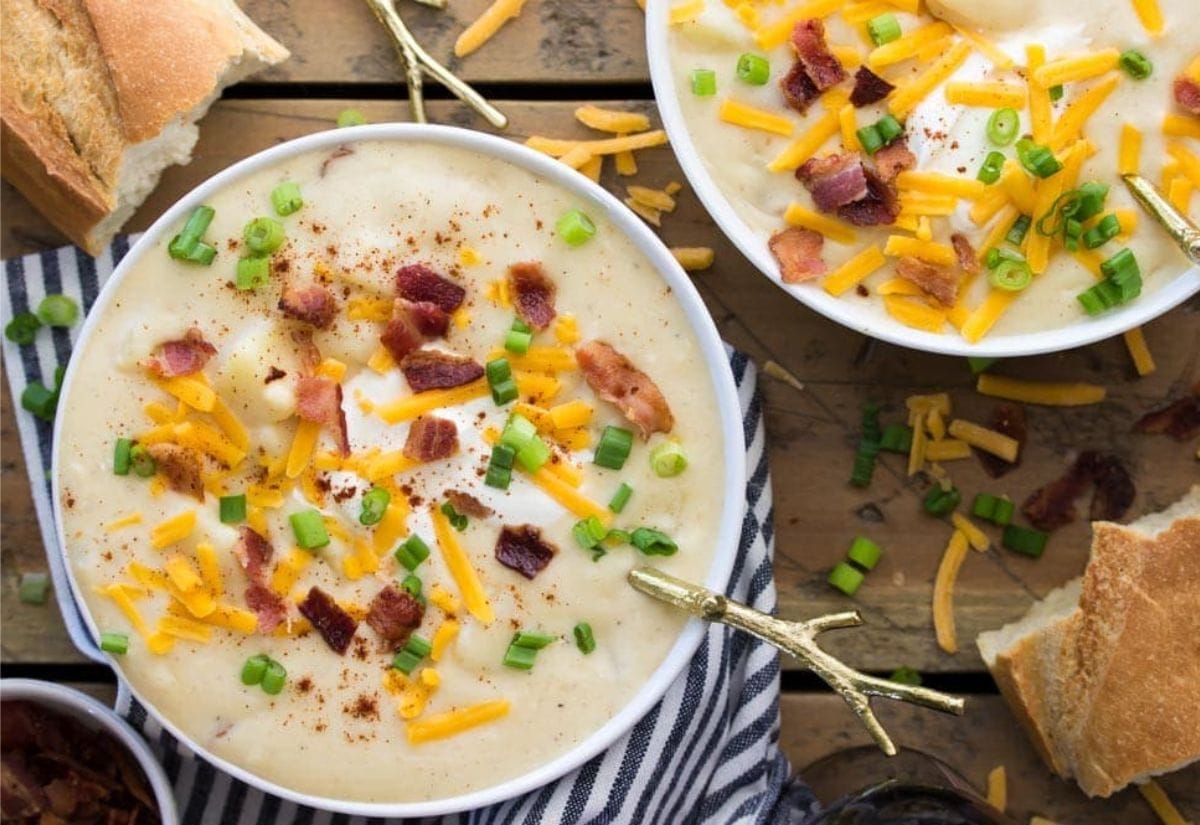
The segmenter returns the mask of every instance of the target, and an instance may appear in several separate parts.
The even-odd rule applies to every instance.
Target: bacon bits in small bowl
[[[635,592],[624,580],[633,566],[652,563],[684,578],[724,588],[736,550],[745,472],[738,400],[723,347],[698,295],[663,244],[614,198],[563,165],[507,141],[456,129],[396,124],[337,130],[293,141],[238,164],[197,189],[159,220],[123,261],[91,312],[64,382],[55,451],[55,491],[74,594],[121,677],[166,727],[218,766],[263,789],[317,807],[376,817],[439,814],[491,804],[550,781],[600,752],[653,706],[696,648],[702,629]]]
[[[1193,0],[1105,0],[1085,11],[1055,0],[1000,3],[977,0],[859,2],[855,0],[791,0],[783,4],[684,0],[651,4],[647,14],[649,65],[664,126],[685,173],[715,221],[754,265],[798,300],[848,328],[925,351],[986,356],[1013,356],[1071,348],[1117,334],[1160,315],[1200,290],[1200,270],[1134,201],[1120,176],[1134,171],[1155,182],[1178,209],[1200,219],[1194,188],[1200,187],[1200,67],[1192,34]]]

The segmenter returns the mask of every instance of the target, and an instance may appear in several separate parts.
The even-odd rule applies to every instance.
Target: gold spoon
[[[1152,183],[1137,174],[1124,174],[1122,178],[1128,189],[1141,206],[1165,229],[1188,259],[1195,264],[1200,264],[1200,230],[1181,212],[1172,205]]]
[[[427,73],[445,86],[459,99],[471,107],[497,129],[505,129],[509,123],[507,117],[471,87],[439,63],[425,51],[405,24],[391,0],[366,0],[367,4],[388,32],[404,65],[410,104],[414,121],[421,123],[427,122],[423,96],[423,73]],[[425,4],[440,8],[438,0],[417,0]]]
[[[650,567],[639,567],[629,571],[628,580],[635,589],[710,622],[718,622],[745,631],[795,657],[841,695],[862,722],[886,756],[894,756],[898,750],[870,708],[870,696],[881,696],[959,715],[964,712],[965,703],[963,699],[926,688],[906,685],[864,674],[849,667],[820,648],[815,638],[826,630],[859,626],[864,622],[857,611],[830,614],[803,621],[789,621],[770,616],[717,593],[681,580]]]

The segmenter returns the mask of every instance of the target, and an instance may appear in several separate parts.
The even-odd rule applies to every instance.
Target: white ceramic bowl
[[[678,101],[677,79],[672,70],[669,48],[669,1],[657,0],[648,4],[646,17],[647,47],[652,83],[660,115],[671,144],[684,173],[714,222],[751,263],[792,297],[821,314],[855,331],[905,347],[931,352],[958,355],[1013,357],[1069,349],[1111,337],[1158,317],[1200,290],[1200,265],[1185,269],[1171,282],[1121,308],[1056,329],[1017,335],[990,335],[972,345],[956,334],[936,334],[914,329],[856,302],[836,297],[813,285],[783,285],[777,263],[769,251],[766,241],[746,224],[712,179],[696,149]]]
[[[162,825],[178,825],[178,815],[171,785],[162,767],[143,738],[110,708],[90,696],[56,683],[26,679],[2,679],[0,683],[0,702],[22,700],[28,701],[77,720],[87,729],[103,731],[122,744],[134,756],[144,773],[155,797],[162,819]]]
[[[745,485],[745,451],[738,397],[725,351],[715,326],[693,284],[658,237],[612,195],[577,172],[541,154],[503,138],[446,126],[410,124],[380,124],[326,131],[284,143],[239,162],[197,187],[172,207],[135,244],[104,287],[81,331],[77,347],[88,347],[98,322],[123,279],[137,261],[212,194],[267,166],[299,154],[361,141],[404,141],[433,143],[469,150],[514,165],[566,189],[630,238],[671,288],[697,338],[712,385],[712,397],[721,418],[725,472],[722,485],[725,507],[714,543],[714,555],[705,583],[709,588],[724,591],[737,553]],[[398,817],[442,815],[494,804],[552,782],[608,748],[652,708],[683,670],[703,637],[704,624],[694,619],[687,624],[665,659],[631,700],[608,723],[556,759],[532,771],[489,788],[457,796],[417,803],[365,803],[307,795],[269,782],[204,750],[135,690],[134,694],[172,734],[219,768],[264,791],[314,807],[365,816]],[[64,556],[67,578],[94,639],[100,632],[85,607],[77,583]],[[59,445],[62,416],[56,422],[53,465],[54,501],[60,500]],[[64,377],[63,397],[70,399],[77,361],[73,358]],[[65,535],[58,508],[54,515],[58,534]]]

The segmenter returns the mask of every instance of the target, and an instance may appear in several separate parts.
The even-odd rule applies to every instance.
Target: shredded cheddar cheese
[[[255,613],[231,605],[218,603],[210,613],[203,618],[205,622],[212,625],[244,634],[250,635],[256,632],[258,620]]]
[[[710,247],[672,247],[670,250],[673,256],[682,268],[688,272],[702,271],[711,267],[714,261],[715,255],[714,250]]]
[[[631,185],[626,187],[630,197],[637,202],[645,206],[665,212],[670,212],[674,210],[676,205],[675,199],[664,191],[651,189],[643,186]]]
[[[355,321],[363,320],[367,321],[380,322],[389,320],[392,315],[394,301],[391,299],[359,296],[348,300],[346,310],[348,320]]]
[[[606,109],[590,104],[579,107],[574,111],[574,115],[578,121],[595,130],[623,134],[648,130],[651,122],[646,114],[634,112]]]
[[[419,744],[449,737],[501,718],[507,715],[510,709],[510,702],[506,700],[493,700],[454,710],[408,723],[406,729],[407,737],[410,744]]]
[[[430,589],[428,596],[428,600],[449,616],[457,615],[461,608],[459,600],[448,590],[439,584],[435,582]]]
[[[1123,333],[1123,339],[1133,361],[1136,370],[1139,376],[1144,376],[1154,373],[1156,366],[1149,350],[1141,327],[1136,327]]]
[[[751,129],[759,130],[786,137],[791,136],[794,131],[794,122],[787,117],[728,98],[725,98],[719,108],[719,118],[725,122]],[[771,163],[769,167],[773,171],[779,171],[775,167],[779,159]],[[836,116],[834,122],[836,131]]]
[[[1033,75],[1045,65],[1045,47],[1040,44],[1028,44],[1026,48],[1026,73],[1029,89],[1029,105],[1033,140],[1037,143],[1044,145],[1048,143],[1051,137],[1052,123],[1052,107],[1047,88],[1034,82]]]
[[[952,27],[945,22],[937,21],[916,29],[891,42],[873,49],[867,57],[867,64],[872,69],[878,69],[913,58],[922,49],[931,44],[939,41],[953,33]]]
[[[957,439],[940,439],[929,442],[926,449],[926,458],[931,461],[945,461],[966,459],[971,457],[970,446],[967,442]]]
[[[1030,381],[999,376],[988,373],[981,373],[977,381],[977,391],[982,394],[1026,403],[1053,406],[1076,406],[1100,403],[1106,396],[1105,387],[1084,383],[1051,383]]]
[[[1189,825],[1158,783],[1151,779],[1137,785],[1139,792],[1144,798],[1164,825]]]
[[[770,24],[760,28],[756,34],[755,41],[760,49],[769,50],[781,45],[787,41],[798,22],[807,18],[824,18],[840,10],[845,0],[809,0],[789,9],[782,17]]]
[[[856,232],[850,225],[842,222],[833,217],[816,212],[796,203],[790,203],[784,214],[784,220],[788,225],[801,227],[815,231],[832,241],[843,244],[853,244],[856,240]]]
[[[429,511],[433,522],[437,543],[447,567],[458,588],[470,614],[483,624],[490,624],[495,618],[494,612],[479,577],[459,539],[456,532],[440,509],[436,505],[430,507]]]
[[[961,419],[955,419],[949,426],[948,431],[950,435],[972,446],[997,456],[1010,463],[1016,462],[1020,446],[1019,442],[1004,434]]]
[[[167,615],[160,618],[157,624],[158,632],[177,638],[204,643],[210,642],[212,629],[211,625],[192,619],[179,616]]]
[[[1120,75],[1112,73],[1086,90],[1070,103],[1054,125],[1050,147],[1055,151],[1060,151],[1073,141],[1080,137],[1084,125],[1117,87]]]
[[[197,411],[204,412],[212,412],[216,402],[216,394],[208,385],[193,375],[189,375],[155,380],[156,385],[166,392]]]
[[[199,542],[196,547],[196,554],[201,578],[204,586],[214,598],[222,596],[224,592],[223,578],[215,549],[212,544],[205,542]]]
[[[1046,89],[1058,85],[1075,83],[1093,78],[1117,68],[1121,51],[1115,48],[1105,48],[1089,53],[1082,53],[1061,58],[1047,63],[1032,71],[1030,75],[1036,84]]]
[[[1141,23],[1148,33],[1152,35],[1160,35],[1164,29],[1164,18],[1157,0],[1131,0],[1132,5]]]
[[[954,73],[965,61],[971,51],[971,45],[965,41],[958,41],[947,50],[942,56],[920,75],[912,81],[893,92],[889,99],[889,111],[898,118],[906,118],[925,97]]]
[[[945,95],[947,102],[963,106],[995,108],[1010,107],[1014,109],[1021,109],[1025,107],[1027,100],[1026,90],[1023,86],[1001,82],[952,82],[945,84]]]
[[[494,36],[507,21],[520,15],[525,0],[495,0],[482,14],[463,31],[455,41],[454,52],[456,57],[465,57],[478,49]]]
[[[934,333],[941,333],[946,321],[946,313],[942,310],[931,307],[923,301],[917,301],[904,297],[892,295],[883,296],[884,305],[887,312],[902,323],[911,327]]]
[[[974,343],[981,339],[992,327],[1003,313],[1016,299],[1020,293],[1001,290],[992,290],[980,305],[971,314],[963,325],[960,331],[963,337],[970,343]]]
[[[142,513],[138,511],[121,516],[105,524],[104,529],[107,532],[114,532],[124,528],[142,523],[143,519]]]
[[[899,191],[917,191],[923,193],[949,195],[959,198],[975,200],[985,195],[988,190],[987,186],[974,178],[956,177],[935,172],[907,170],[900,173],[895,180]]]
[[[288,478],[293,479],[298,478],[306,469],[312,457],[321,428],[321,424],[310,421],[302,420],[298,422],[287,458],[285,473]]]
[[[953,610],[953,587],[966,554],[968,543],[966,535],[960,530],[956,529],[947,545],[945,552],[939,565],[933,590],[933,620],[937,641],[940,648],[951,655],[957,652],[957,641]]]
[[[160,522],[153,527],[150,534],[151,545],[156,549],[162,549],[186,539],[195,528],[197,517],[195,509],[189,509],[181,512]]]
[[[568,314],[560,314],[556,319],[554,323],[554,335],[559,344],[568,345],[575,343],[580,339],[580,335],[576,318],[572,315]]]
[[[459,633],[460,625],[455,619],[445,619],[435,632],[431,641],[431,648],[430,657],[432,661],[439,662],[447,650]]]
[[[598,155],[594,155],[589,157],[587,161],[577,168],[579,171],[594,183],[599,183],[601,178],[603,163],[603,156]]]
[[[488,395],[490,391],[485,379],[480,379],[469,384],[445,390],[432,390],[416,394],[377,406],[375,412],[384,421],[390,425],[414,419],[419,416],[438,409],[457,406],[472,400]]]
[[[623,137],[581,141],[553,139],[535,135],[526,140],[526,145],[538,151],[560,158],[579,146],[583,146],[592,155],[606,155],[663,145],[667,143],[667,134],[661,130],[653,130]]]
[[[1004,812],[1007,805],[1007,788],[1006,773],[1004,765],[998,765],[987,774],[987,802],[995,809]]]
[[[860,252],[829,274],[822,282],[822,287],[831,295],[838,296],[855,286],[886,263],[886,259],[883,253],[876,244]]]
[[[976,550],[981,552],[986,550],[990,543],[985,533],[979,528],[966,516],[956,511],[951,513],[951,523],[965,535],[971,547]]]
[[[956,254],[952,248],[943,244],[902,236],[892,235],[888,237],[884,250],[884,254],[891,257],[912,256],[931,263],[949,267],[954,266],[957,259]]]
[[[611,522],[612,514],[606,507],[595,502],[580,493],[550,470],[546,465],[530,476],[533,482],[544,492],[566,509],[580,518],[595,516],[606,526]]]

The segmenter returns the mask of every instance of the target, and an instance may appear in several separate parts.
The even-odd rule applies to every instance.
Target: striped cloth
[[[804,785],[788,782],[789,767],[779,748],[779,664],[773,648],[714,624],[686,670],[651,711],[608,750],[556,782],[503,804],[429,822],[511,825],[517,823],[697,823],[721,825],[736,823],[801,823],[815,808],[814,800]],[[150,740],[173,782],[183,825],[266,825],[382,822],[309,809],[260,792],[224,774],[183,746],[122,689],[117,709]],[[755,368],[744,355],[730,350],[730,363],[739,391],[749,469],[740,545],[727,595],[763,610],[775,610],[772,505]],[[120,237],[96,260],[73,246],[4,262],[7,284],[0,298],[0,318],[5,324],[17,313],[34,309],[45,294],[63,293],[77,300],[86,312],[133,239]],[[33,346],[18,347],[5,338],[2,349],[13,399],[19,399],[27,383],[38,381],[53,387],[55,367],[67,362],[79,326],[40,332]],[[48,479],[52,426],[18,410],[18,425],[30,479]],[[48,554],[55,590],[71,638],[86,656],[103,661],[72,599],[58,552]],[[47,547],[55,544],[49,482],[31,485],[38,519]]]

